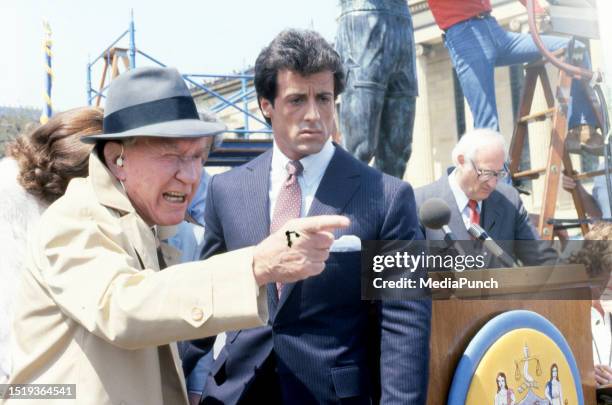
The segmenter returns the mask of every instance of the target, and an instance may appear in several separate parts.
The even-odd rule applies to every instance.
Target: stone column
[[[413,149],[404,178],[416,187],[428,184],[434,181],[433,158],[433,136],[430,125],[430,119],[429,102],[427,80],[429,47],[421,44],[416,44],[416,63],[419,95],[416,101],[416,106],[415,121],[413,135]]]

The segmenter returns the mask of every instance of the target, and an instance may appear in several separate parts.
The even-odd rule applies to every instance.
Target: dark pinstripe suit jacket
[[[428,376],[428,363],[431,304],[428,300],[374,303],[360,300],[360,252],[331,253],[322,274],[304,281],[285,285],[279,303],[274,285],[269,285],[268,292],[270,312],[270,326],[248,330],[229,332],[225,347],[214,364],[203,395],[204,403],[267,403],[282,402],[287,404],[336,403],[377,403],[382,389],[381,403],[425,404]],[[341,214],[351,218],[351,227],[336,233],[336,238],[343,234],[355,235],[364,240],[423,239],[417,223],[413,191],[408,184],[368,167],[337,147],[318,189],[308,215]],[[269,235],[269,178],[271,155],[271,150],[245,165],[211,179],[206,206],[206,227],[204,257],[256,244]]]
[[[520,241],[531,241],[541,239],[530,220],[528,214],[516,189],[509,185],[499,182],[496,188],[482,204],[482,213],[480,217],[480,225],[505,251],[514,257],[519,259],[526,265],[536,265],[555,262],[557,258],[555,251],[544,242],[540,243],[524,242]],[[418,208],[428,199],[436,197],[446,201],[451,211],[451,217],[448,224],[458,240],[469,241],[470,236],[466,229],[448,180],[448,176],[453,169],[449,168],[446,173],[435,182],[415,190],[415,197]],[[427,240],[444,240],[444,234],[442,230],[429,229],[421,225]],[[488,265],[494,268],[497,263],[493,262]]]

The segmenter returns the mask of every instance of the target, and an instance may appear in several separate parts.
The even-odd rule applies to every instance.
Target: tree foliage
[[[37,125],[41,113],[40,109],[17,107],[0,107],[0,157],[4,157],[4,146],[6,142],[13,139],[18,135],[29,130],[34,126]]]

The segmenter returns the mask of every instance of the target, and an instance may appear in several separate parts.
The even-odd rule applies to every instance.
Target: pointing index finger
[[[323,215],[319,216],[309,217],[299,219],[298,228],[303,232],[314,233],[324,231],[332,231],[339,228],[344,228],[350,226],[350,221],[347,217],[339,215]]]

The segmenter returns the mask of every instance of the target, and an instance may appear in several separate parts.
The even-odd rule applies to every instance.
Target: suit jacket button
[[[204,314],[203,313],[202,309],[198,307],[194,307],[193,309],[192,307],[192,318],[194,321],[198,321],[202,320]]]

